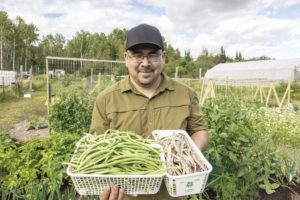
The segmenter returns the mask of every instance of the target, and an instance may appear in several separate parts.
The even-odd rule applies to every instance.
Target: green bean
[[[111,129],[99,136],[87,135],[84,141],[79,145],[76,153],[72,161],[72,171],[76,173],[97,174],[148,174],[163,173],[166,169],[164,168],[165,164],[161,159],[161,149],[150,145],[154,144],[159,145],[153,140],[144,140],[141,136],[131,132],[111,130]]]

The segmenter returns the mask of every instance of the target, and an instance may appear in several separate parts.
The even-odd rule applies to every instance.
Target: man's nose
[[[142,64],[145,65],[149,65],[148,55],[147,57],[147,55],[143,55],[143,57]]]

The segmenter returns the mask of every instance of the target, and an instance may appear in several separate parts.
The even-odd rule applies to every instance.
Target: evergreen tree
[[[190,52],[189,48],[188,50],[185,50],[184,57],[184,59],[188,62],[192,61],[193,60],[190,53]]]
[[[222,45],[221,47],[220,56],[220,61],[218,62],[223,63],[227,62],[226,61],[226,54],[224,49]]]

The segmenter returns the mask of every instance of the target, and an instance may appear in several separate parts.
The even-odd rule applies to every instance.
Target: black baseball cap
[[[160,49],[163,49],[163,42],[162,37],[160,32],[156,27],[146,24],[141,24],[137,26],[132,28],[128,32],[126,43],[126,50],[127,50],[136,45],[145,43],[148,44],[152,44],[156,46]]]

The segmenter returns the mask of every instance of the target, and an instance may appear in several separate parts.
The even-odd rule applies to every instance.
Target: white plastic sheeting
[[[10,85],[16,82],[16,72],[14,71],[6,71],[0,70],[0,85]]]
[[[210,79],[216,80],[217,84],[224,81],[228,82],[228,81],[232,82],[241,81],[247,81],[256,82],[263,81],[267,82],[270,81],[274,81],[277,83],[282,82],[294,81],[296,78],[296,70],[300,64],[300,59],[287,59],[283,60],[273,60],[251,61],[247,62],[227,63],[222,63],[217,65],[211,69],[207,71],[204,78],[207,80]]]

